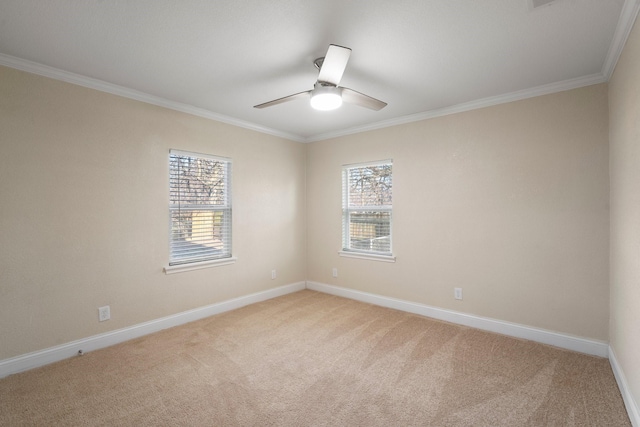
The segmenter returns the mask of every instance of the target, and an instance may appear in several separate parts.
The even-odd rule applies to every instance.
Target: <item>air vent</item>
[[[559,0],[528,0],[529,8],[531,10],[542,7],[551,5]]]

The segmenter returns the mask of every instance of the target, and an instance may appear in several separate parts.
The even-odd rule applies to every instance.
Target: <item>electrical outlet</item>
[[[104,306],[99,308],[98,307],[99,315],[99,321],[102,322],[110,319],[110,306]]]
[[[463,299],[462,288],[454,288],[454,298],[458,300],[462,300]]]
[[[271,280],[276,279],[277,275],[276,269],[273,269],[271,272],[271,279],[273,279]]]
[[[335,278],[339,277],[338,276],[338,271],[336,267],[333,267],[332,270],[332,276]]]

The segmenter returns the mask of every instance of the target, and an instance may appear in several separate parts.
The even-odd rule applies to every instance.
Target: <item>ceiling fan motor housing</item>
[[[343,102],[357,105],[377,111],[385,107],[386,103],[351,89],[339,86],[343,74],[351,53],[350,48],[331,44],[325,56],[314,60],[314,66],[320,70],[313,90],[293,94],[257,105],[253,108],[263,108],[276,105],[296,99],[311,97],[311,107],[317,110],[327,111],[339,108]]]

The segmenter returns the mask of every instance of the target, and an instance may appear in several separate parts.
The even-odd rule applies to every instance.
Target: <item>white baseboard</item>
[[[395,309],[411,313],[459,324],[514,337],[521,338],[583,353],[603,357],[608,357],[608,346],[606,342],[583,338],[509,322],[467,314],[407,301],[316,282],[307,281],[307,289],[309,289],[376,305]]]
[[[313,290],[407,312],[506,335],[521,338],[601,357],[608,357],[633,427],[640,427],[640,410],[628,387],[624,374],[617,361],[614,350],[604,342],[582,338],[527,326],[458,312],[341,287],[311,281],[295,283],[206,306],[110,332],[93,336],[31,353],[0,361],[0,378],[72,357],[77,355],[80,349],[85,353],[133,339],[162,330],[277,297],[305,289]]]
[[[76,356],[80,350],[86,353],[156,332],[161,330],[180,325],[252,304],[305,289],[305,281],[283,286],[187,311],[158,319],[117,330],[85,338],[53,347],[0,361],[0,378],[16,373],[42,366],[68,358]]]
[[[624,401],[632,426],[636,427],[640,427],[640,410],[634,398],[629,389],[624,373],[619,364],[615,355],[615,352],[612,347],[609,347],[609,360],[617,383]]]

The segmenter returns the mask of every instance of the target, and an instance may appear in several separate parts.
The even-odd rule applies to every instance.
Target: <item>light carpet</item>
[[[167,330],[0,380],[0,425],[181,426],[631,426],[608,360],[427,318],[312,291],[305,290]]]

